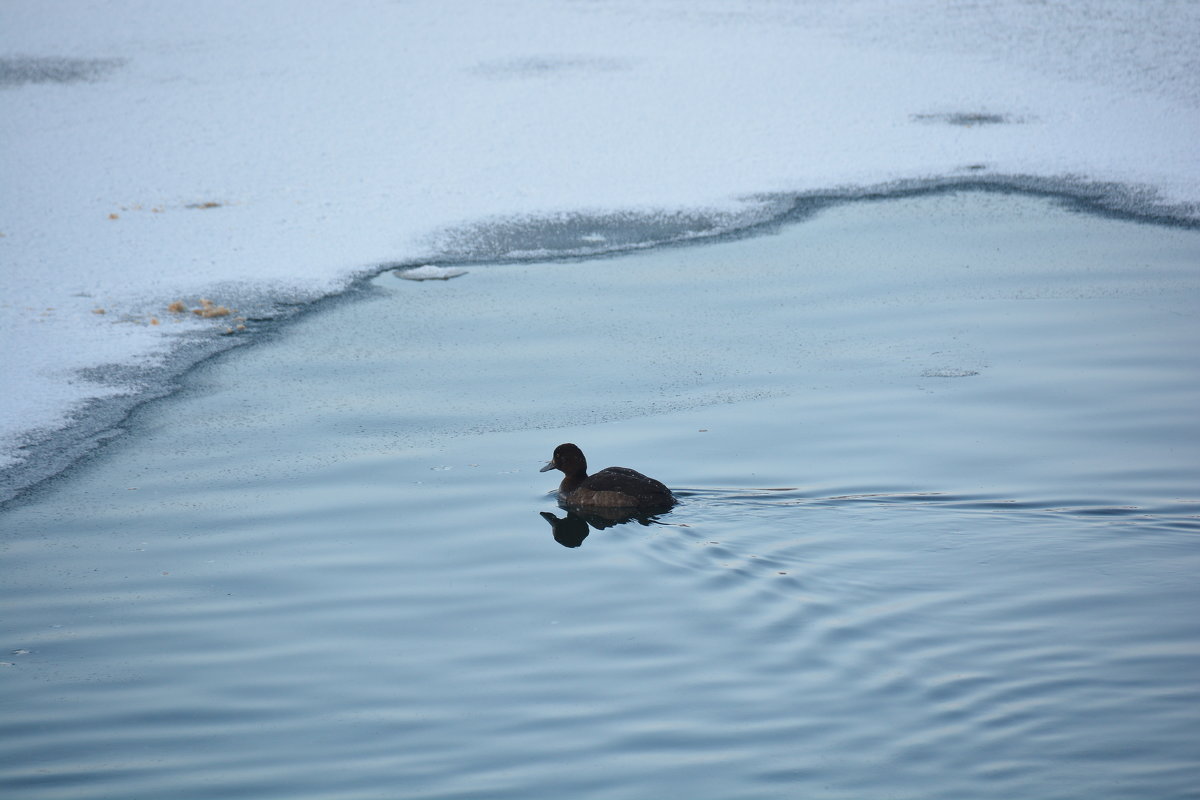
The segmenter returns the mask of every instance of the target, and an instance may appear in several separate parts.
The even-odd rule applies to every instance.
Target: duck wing
[[[646,493],[670,495],[669,489],[660,482],[632,469],[621,467],[608,467],[588,477],[584,484],[588,489],[596,491],[604,491],[629,492],[631,488],[636,486],[640,492]]]

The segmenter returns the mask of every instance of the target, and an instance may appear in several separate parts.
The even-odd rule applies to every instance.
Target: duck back
[[[635,470],[623,467],[608,467],[588,477],[572,491],[566,493],[566,499],[575,504],[609,507],[658,507],[675,505],[675,498],[664,484]]]

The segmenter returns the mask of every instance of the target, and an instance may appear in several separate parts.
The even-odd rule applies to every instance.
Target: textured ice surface
[[[0,6],[0,375],[0,466],[12,466],[45,442],[35,433],[90,417],[63,459],[101,428],[92,400],[130,404],[206,353],[237,343],[228,320],[171,315],[170,303],[207,298],[254,321],[345,288],[356,277],[387,265],[593,252],[705,236],[769,217],[801,195],[968,179],[1092,193],[1102,205],[1194,218],[1200,195],[1200,42],[1200,5],[1168,2],[1083,2],[1059,5],[943,3],[628,0],[601,4],[530,0],[491,3],[383,2],[153,3],[13,0]]]

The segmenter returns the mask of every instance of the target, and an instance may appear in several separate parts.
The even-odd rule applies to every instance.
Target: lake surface
[[[1200,762],[1200,232],[1073,213],[1049,199],[997,193],[959,193],[843,205],[761,236],[591,260],[474,266],[460,279],[414,283],[384,272],[356,292],[192,371],[181,393],[138,410],[121,439],[0,514],[5,575],[0,633],[0,786],[19,798],[955,798],[1197,798]],[[632,466],[668,483],[684,502],[649,524],[553,528],[555,474],[537,473],[558,443],[578,442],[594,467]]]

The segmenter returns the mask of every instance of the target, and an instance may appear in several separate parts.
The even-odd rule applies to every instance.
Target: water
[[[271,341],[211,360],[189,376],[182,393],[139,410],[126,437],[0,516],[5,553],[0,784],[20,798],[358,798],[1195,797],[1200,780],[1200,589],[1200,421],[1200,233],[1071,213],[1044,199],[994,194],[958,194],[841,206],[768,236],[591,261],[476,266],[450,282],[409,283],[383,273],[361,292],[282,328]],[[560,547],[542,513],[554,512],[553,477],[536,472],[561,441],[579,442],[593,466],[631,465],[667,482],[685,501],[658,521],[592,529],[577,547]]]

